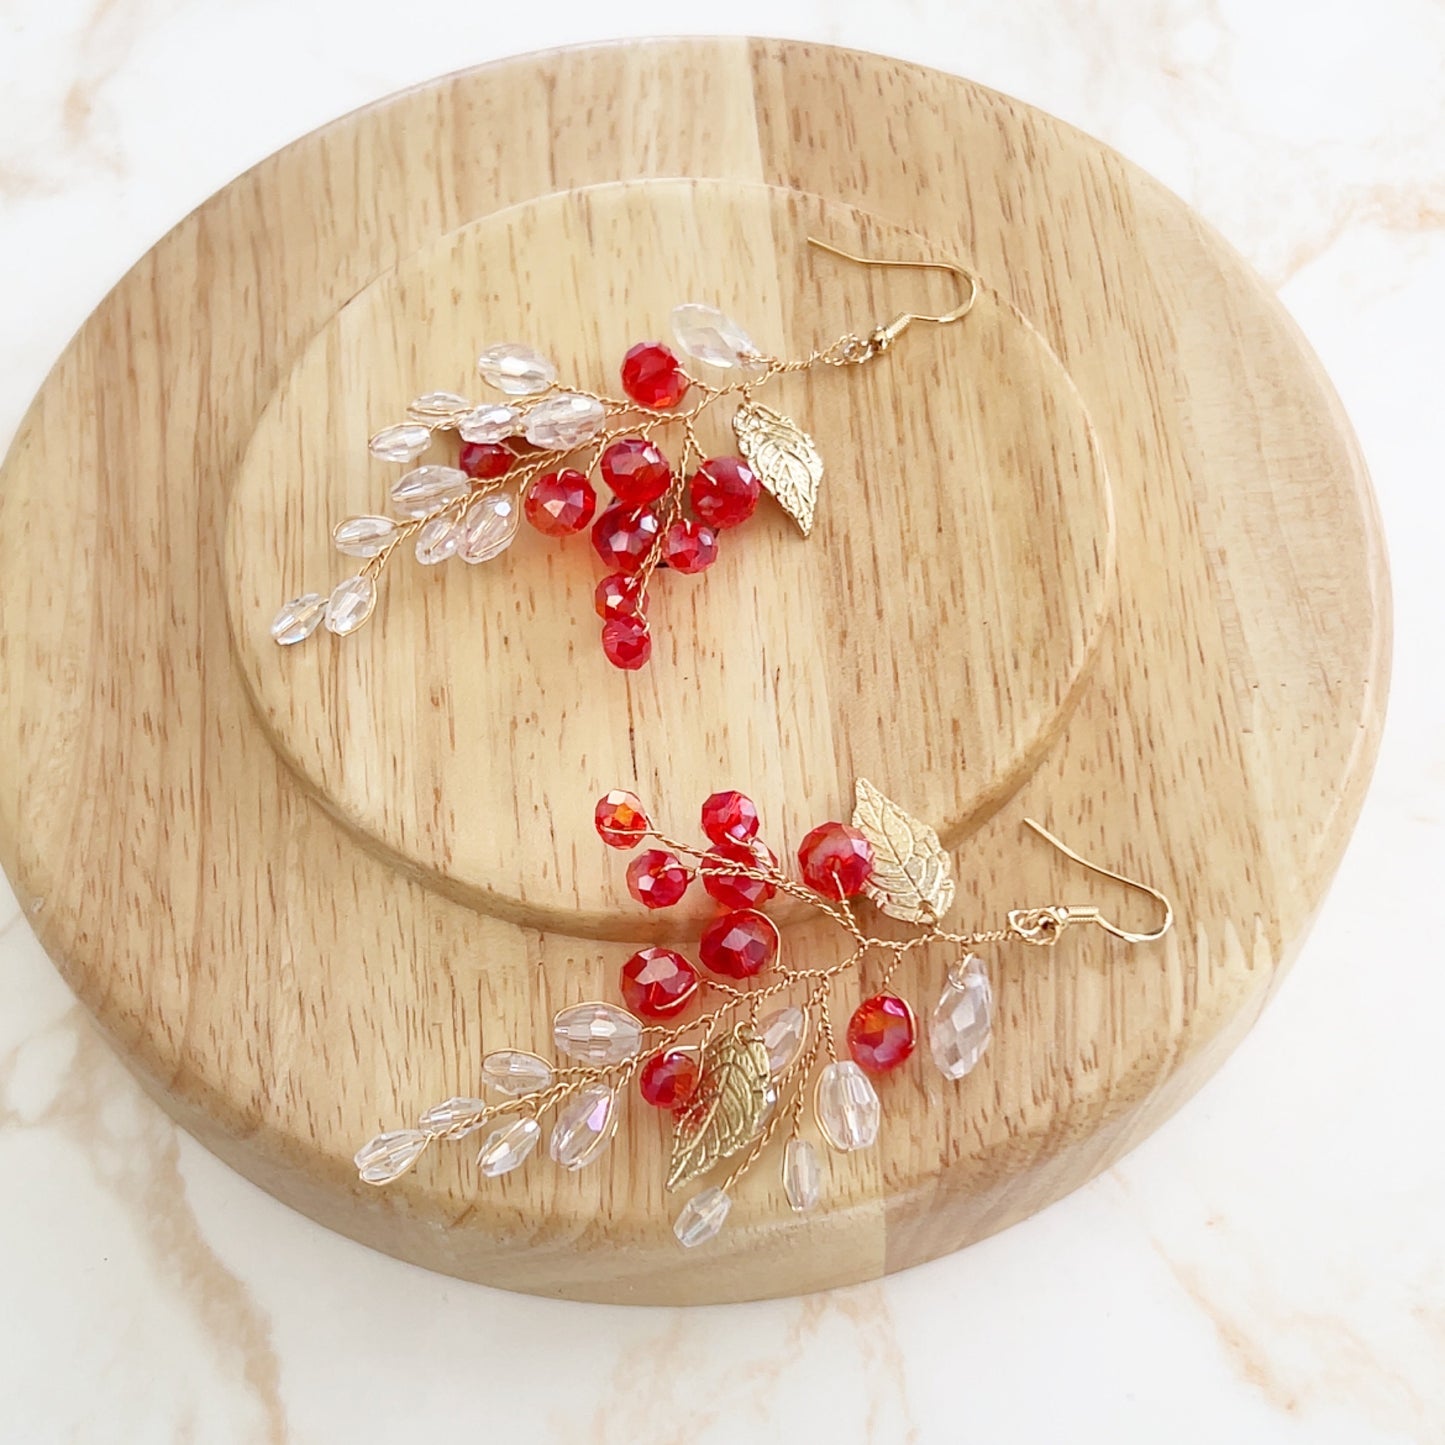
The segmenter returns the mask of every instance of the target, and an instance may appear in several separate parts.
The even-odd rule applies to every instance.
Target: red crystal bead
[[[779,943],[777,926],[764,914],[748,908],[725,913],[712,922],[702,934],[699,947],[701,961],[712,972],[736,979],[754,977],[775,958]]]
[[[661,531],[661,519],[649,506],[633,510],[615,502],[604,510],[593,525],[591,536],[594,549],[603,562],[616,572],[633,573],[640,569],[658,541]]]
[[[847,1027],[848,1048],[855,1061],[869,1073],[883,1073],[898,1067],[912,1054],[916,1041],[916,1024],[912,1009],[905,1000],[891,994],[879,994],[865,1000],[854,1012]]]
[[[731,909],[755,908],[773,897],[777,888],[771,883],[720,871],[731,865],[777,869],[778,857],[764,844],[755,840],[745,844],[731,842],[717,845],[706,854],[699,871],[705,889],[711,897]]]
[[[639,615],[616,617],[605,622],[602,631],[602,647],[607,660],[620,670],[637,670],[645,666],[650,658],[652,646],[650,631],[646,620]]]
[[[622,385],[627,395],[641,406],[653,410],[665,410],[676,406],[687,392],[689,383],[675,354],[666,346],[657,342],[642,342],[631,347],[625,355],[621,369]]]
[[[850,898],[860,894],[873,871],[874,857],[872,847],[864,835],[856,829],[840,822],[829,822],[816,827],[805,836],[797,855],[804,882],[819,893],[834,899]]]
[[[662,947],[648,947],[631,956],[622,966],[620,986],[624,1000],[635,1014],[650,1017],[665,1017],[683,1009],[698,990],[698,976],[694,967],[685,957],[670,949]]]
[[[637,577],[614,573],[603,577],[595,589],[594,602],[596,613],[605,621],[621,618],[638,618],[645,610],[645,600],[640,588],[640,581]]]
[[[666,492],[672,480],[671,466],[656,445],[640,436],[619,439],[606,448],[601,455],[599,469],[602,479],[620,501],[635,507],[654,501]]]
[[[527,490],[523,508],[527,520],[535,529],[547,536],[560,537],[578,533],[592,521],[596,506],[596,493],[586,476],[575,469],[568,468],[539,476]]]
[[[716,560],[718,552],[717,535],[711,527],[690,519],[679,519],[668,528],[663,541],[663,556],[668,565],[679,573],[689,575],[703,572]]]
[[[508,447],[498,443],[463,442],[459,450],[458,467],[472,479],[483,480],[494,479],[505,474],[516,459],[516,454]]]
[[[651,909],[670,907],[678,902],[686,892],[691,876],[674,853],[656,848],[643,851],[630,861],[627,871],[628,888],[634,899]]]
[[[651,825],[639,797],[628,790],[614,789],[604,795],[597,803],[594,815],[595,827],[603,842],[613,848],[628,848],[641,841],[649,832]]]
[[[749,467],[739,457],[723,456],[709,459],[701,464],[690,480],[690,494],[693,512],[700,520],[720,530],[736,526],[747,520],[756,508],[761,490],[760,483]]]
[[[668,1050],[653,1055],[643,1064],[639,1079],[639,1089],[646,1102],[660,1108],[675,1109],[686,1103],[695,1092],[700,1076],[699,1063],[694,1055],[680,1050]]]
[[[747,843],[756,837],[759,827],[759,816],[756,806],[747,796],[736,790],[715,792],[704,801],[701,811],[701,826],[706,836],[713,844]]]

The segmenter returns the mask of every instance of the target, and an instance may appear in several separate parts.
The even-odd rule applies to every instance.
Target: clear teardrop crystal
[[[779,1096],[777,1087],[773,1084],[769,1084],[764,1093],[762,1107],[759,1111],[753,1130],[752,1138],[761,1134],[767,1126],[776,1108]]]
[[[815,1116],[825,1139],[833,1148],[847,1152],[872,1146],[876,1141],[880,1118],[880,1104],[873,1086],[860,1066],[851,1060],[827,1064],[820,1074],[815,1095]]]
[[[456,517],[444,516],[431,519],[418,530],[415,546],[416,560],[423,565],[436,565],[447,560],[457,552],[460,538],[460,528]]]
[[[421,1130],[405,1129],[380,1134],[367,1142],[353,1157],[362,1181],[374,1185],[385,1184],[397,1178],[409,1168],[426,1148],[429,1139]]]
[[[518,1050],[499,1050],[488,1053],[483,1059],[481,1067],[484,1087],[506,1097],[521,1097],[549,1087],[553,1079],[553,1070],[547,1062],[534,1054]]]
[[[578,1170],[593,1162],[605,1151],[615,1130],[617,1119],[616,1097],[614,1091],[606,1085],[594,1084],[579,1090],[560,1111],[549,1140],[549,1154],[554,1161],[568,1170]]]
[[[386,427],[374,434],[369,441],[369,449],[372,455],[380,460],[394,462],[409,462],[421,455],[429,446],[431,438],[430,428],[421,422],[409,421]]]
[[[552,362],[533,349],[517,343],[499,343],[487,348],[478,357],[478,371],[488,384],[509,395],[530,395],[543,392],[556,381],[557,372]]]
[[[409,518],[420,518],[465,495],[471,486],[471,479],[461,470],[453,467],[433,464],[417,468],[400,477],[391,489],[391,502],[398,512]]]
[[[751,339],[741,327],[718,308],[700,303],[684,303],[672,308],[671,321],[674,337],[680,349],[691,358],[720,369],[760,370],[767,364]]]
[[[789,1139],[785,1148],[782,1173],[785,1191],[790,1207],[797,1213],[807,1213],[817,1205],[821,1190],[821,1164],[817,1150],[810,1141],[795,1137]]]
[[[520,518],[520,511],[513,496],[508,493],[498,491],[484,494],[471,503],[457,527],[458,543],[457,554],[468,564],[476,565],[493,559],[509,547],[517,535]]]
[[[376,588],[373,578],[359,574],[344,580],[334,588],[326,604],[325,625],[334,634],[342,636],[352,633],[365,623],[374,609],[376,600]]]
[[[480,1122],[466,1122],[473,1116],[488,1108],[486,1101],[476,1098],[456,1096],[431,1107],[420,1118],[419,1127],[424,1130],[449,1132],[450,1137],[461,1138],[480,1127]]]
[[[929,1023],[929,1045],[934,1062],[945,1077],[955,1080],[962,1078],[974,1068],[990,1042],[993,1005],[991,984],[983,960],[971,953],[953,965]]]
[[[511,1172],[523,1164],[533,1151],[540,1137],[540,1127],[535,1119],[522,1117],[514,1119],[502,1125],[486,1136],[479,1150],[477,1161],[482,1174],[488,1177],[495,1177]]]
[[[720,1231],[728,1215],[731,1205],[730,1197],[719,1187],[708,1187],[689,1199],[678,1215],[674,1224],[674,1233],[679,1243],[685,1248],[692,1248],[711,1241]]]
[[[310,636],[322,622],[326,608],[326,598],[320,593],[307,593],[287,601],[278,612],[270,625],[270,635],[279,645],[288,646],[301,642]]]
[[[367,515],[348,518],[337,524],[332,534],[335,547],[341,554],[369,559],[381,551],[394,539],[397,529],[395,522],[389,517]]]
[[[555,1015],[553,1033],[554,1043],[559,1053],[591,1065],[606,1066],[623,1062],[635,1056],[641,1047],[642,1026],[639,1020],[626,1010],[607,1002],[586,1002],[562,1010]]]
[[[564,393],[537,403],[526,415],[524,433],[526,440],[533,445],[547,450],[564,451],[573,449],[592,439],[605,423],[604,406],[594,398],[572,393]]]
[[[807,1033],[807,1019],[803,1010],[795,1006],[788,1006],[764,1016],[758,1023],[758,1032],[767,1051],[770,1071],[775,1076],[780,1075],[797,1059]]]
[[[518,427],[520,413],[516,407],[497,403],[488,403],[476,406],[458,418],[458,432],[464,441],[478,443],[498,443],[515,434]]]
[[[430,422],[434,425],[449,428],[456,425],[457,420],[473,406],[473,402],[459,394],[446,391],[431,391],[415,398],[408,407],[408,415],[416,420]]]

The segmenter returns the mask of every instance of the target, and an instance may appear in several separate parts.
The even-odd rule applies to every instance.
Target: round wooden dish
[[[299,141],[229,186],[164,238],[97,309],[52,373],[9,454],[0,491],[0,840],[5,866],[56,964],[163,1106],[249,1178],[335,1229],[431,1268],[520,1290],[592,1300],[702,1302],[798,1292],[877,1276],[943,1253],[1026,1216],[1101,1170],[1178,1107],[1248,1028],[1307,929],[1357,814],[1380,731],[1388,657],[1387,577],[1367,480],[1338,403],[1287,316],[1239,259],[1174,197],[1104,148],[1041,113],[957,79],[869,55],[770,41],[693,39],[529,56],[410,92]],[[671,1238],[662,1119],[636,1105],[603,1163],[572,1176],[539,1159],[503,1182],[478,1179],[467,1148],[441,1148],[384,1192],[357,1184],[349,1158],[360,1141],[452,1092],[473,1092],[486,1048],[544,1043],[554,1008],[614,992],[617,966],[641,937],[694,937],[706,908],[645,917],[591,830],[591,804],[607,786],[635,786],[673,832],[694,833],[697,802],[719,785],[750,792],[780,853],[816,821],[846,815],[858,774],[935,824],[957,856],[959,926],[991,927],[1010,906],[1089,900],[1135,917],[1138,901],[1073,869],[1020,830],[1032,812],[1081,850],[1170,891],[1181,924],[1163,944],[1134,949],[1080,929],[1054,950],[1000,949],[994,1046],[961,1086],[918,1064],[887,1080],[879,1148],[830,1162],[824,1210],[803,1221],[786,1210],[771,1158],[744,1183],[723,1237],[686,1255]],[[661,334],[674,301],[713,299],[782,355],[951,296],[942,278],[854,269],[803,247],[808,233],[874,254],[956,257],[986,279],[979,307],[960,327],[914,331],[870,367],[792,379],[769,399],[815,435],[830,467],[812,539],[762,511],[703,579],[661,579],[651,668],[619,675],[597,648],[589,549],[527,535],[489,568],[394,569],[368,629],[282,653],[265,635],[281,598],[344,575],[327,542],[332,520],[379,504],[392,471],[365,457],[364,437],[428,387],[477,391],[471,358],[489,340],[529,340],[583,385],[609,386],[627,344]],[[785,946],[827,958],[838,940],[784,911]],[[926,1007],[948,959],[911,962],[896,982]]]

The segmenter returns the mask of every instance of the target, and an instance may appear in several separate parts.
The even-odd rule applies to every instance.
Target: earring
[[[759,835],[758,809],[738,791],[714,793],[701,805],[702,847],[679,842],[656,830],[634,793],[611,791],[597,805],[594,823],[604,844],[636,851],[625,872],[631,896],[650,910],[674,906],[696,881],[727,910],[705,927],[696,947],[700,968],[675,949],[654,946],[636,952],[620,965],[620,1002],[582,1001],[564,1008],[553,1018],[554,1063],[535,1052],[506,1047],[485,1054],[479,1066],[484,1097],[452,1097],[423,1112],[416,1126],[380,1133],[354,1156],[361,1181],[378,1186],[400,1177],[434,1141],[464,1139],[485,1128],[476,1163],[485,1178],[511,1173],[529,1159],[550,1117],[549,1155],[562,1169],[577,1171],[599,1160],[614,1136],[633,1082],[643,1100],[673,1116],[668,1189],[678,1189],[728,1165],[725,1177],[692,1196],[675,1219],[674,1236],[686,1248],[716,1237],[731,1208],[730,1192],[781,1132],[782,1180],[790,1208],[804,1214],[819,1203],[822,1175],[819,1151],[803,1129],[808,1108],[824,1144],[844,1154],[873,1146],[880,1130],[881,1104],[873,1079],[906,1066],[919,1041],[917,1014],[891,981],[905,961],[945,944],[953,955],[926,1027],[932,1063],[950,1081],[966,1078],[988,1047],[992,1028],[992,988],[987,967],[973,949],[1012,942],[1052,948],[1073,925],[1089,923],[1130,945],[1156,942],[1173,926],[1172,906],[1164,893],[1084,859],[1032,818],[1025,824],[1072,862],[1148,896],[1163,912],[1152,930],[1134,932],[1109,921],[1095,905],[1053,905],[1012,910],[1001,927],[953,932],[942,924],[956,896],[950,861],[935,832],[864,780],[857,781],[851,823],[827,822],[807,833],[797,850],[798,876],[786,873]],[[800,900],[844,929],[854,944],[848,956],[826,967],[790,964],[765,905],[778,894]],[[869,967],[876,971],[838,1039],[832,1020],[834,988]],[[865,906],[915,928],[907,937],[877,936],[860,920]]]
[[[807,537],[813,524],[824,464],[812,438],[790,419],[756,401],[755,394],[776,378],[821,366],[857,366],[884,354],[915,321],[946,325],[962,320],[977,302],[977,278],[950,262],[864,258],[809,237],[816,249],[863,266],[946,270],[962,287],[959,305],[939,316],[905,312],[863,336],[851,332],[799,359],[785,360],[762,353],[739,326],[714,307],[690,302],[673,308],[672,327],[677,346],[691,361],[736,378],[717,385],[685,370],[674,351],[659,342],[637,343],[622,358],[622,398],[559,385],[555,365],[528,346],[509,342],[485,348],[477,363],[482,379],[505,399],[477,403],[451,392],[428,392],[412,401],[405,420],[376,432],[368,443],[372,457],[409,468],[390,487],[390,513],[348,517],[332,533],[337,551],[364,564],[326,594],[311,591],[287,601],[271,623],[271,636],[283,647],[300,643],[322,626],[342,637],[359,629],[374,612],[381,575],[398,549],[410,545],[419,564],[435,566],[455,557],[474,565],[494,560],[514,542],[522,515],[545,537],[563,538],[591,528],[592,547],[608,570],[595,591],[605,654],[618,668],[638,669],[650,658],[649,587],[658,568],[688,575],[704,572],[718,557],[720,534],[747,521],[765,490]],[[696,425],[714,406],[735,401],[731,422],[741,456],[705,456]],[[659,445],[664,432],[678,438],[673,465]],[[612,495],[600,513],[596,477]],[[427,455],[448,446],[447,458]]]

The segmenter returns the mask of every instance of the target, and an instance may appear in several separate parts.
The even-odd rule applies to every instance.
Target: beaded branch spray
[[[367,1142],[354,1157],[362,1181],[381,1186],[404,1174],[435,1141],[463,1139],[487,1128],[476,1159],[482,1176],[504,1176],[526,1163],[550,1118],[549,1155],[564,1170],[581,1170],[606,1152],[633,1084],[643,1100],[673,1116],[668,1189],[679,1189],[726,1167],[725,1176],[689,1198],[673,1224],[677,1241],[689,1248],[715,1238],[729,1213],[732,1189],[782,1133],[782,1182],[791,1209],[804,1214],[819,1203],[823,1167],[816,1147],[803,1133],[809,1102],[816,1131],[830,1148],[846,1153],[875,1144],[882,1108],[872,1079],[905,1066],[918,1044],[917,1014],[907,999],[889,989],[894,974],[910,953],[941,943],[955,952],[927,1025],[929,1052],[945,1078],[963,1079],[989,1045],[993,994],[986,965],[971,949],[1013,941],[1051,947],[1070,924],[1088,922],[1129,943],[1155,942],[1172,926],[1172,908],[1164,894],[1082,859],[1032,819],[1027,825],[1075,863],[1149,895],[1164,909],[1154,932],[1130,933],[1104,918],[1097,907],[1054,905],[1008,912],[1004,926],[973,932],[949,931],[942,925],[956,895],[950,860],[934,830],[860,779],[851,823],[827,822],[807,833],[797,851],[798,877],[789,876],[760,837],[756,806],[735,790],[711,795],[701,807],[706,846],[691,846],[657,832],[634,793],[611,791],[596,805],[596,830],[609,847],[638,849],[626,869],[629,892],[650,910],[676,905],[696,880],[725,910],[703,929],[695,963],[669,947],[644,947],[620,965],[621,1003],[586,1000],[561,1009],[552,1022],[556,1061],[511,1047],[489,1053],[480,1062],[485,1097],[452,1097],[424,1112],[415,1127],[388,1131]],[[762,908],[778,894],[801,900],[835,922],[854,941],[851,953],[828,967],[791,966],[783,955],[777,926]],[[832,1023],[833,990],[872,956],[883,962],[877,991],[853,1006],[840,1046]],[[862,906],[917,928],[906,938],[874,937],[859,919]]]
[[[307,592],[285,603],[271,623],[271,636],[282,646],[302,642],[323,626],[340,637],[356,631],[373,615],[381,576],[397,549],[410,545],[418,562],[431,567],[455,558],[478,565],[499,557],[517,537],[521,516],[546,537],[563,538],[591,528],[591,545],[606,569],[594,596],[605,655],[619,669],[640,669],[650,657],[649,587],[658,569],[689,575],[704,572],[718,557],[720,534],[749,520],[765,490],[807,537],[812,527],[824,463],[811,437],[793,421],[756,401],[755,393],[777,377],[817,367],[859,365],[881,356],[915,320],[946,324],[963,319],[978,297],[976,278],[953,264],[929,261],[888,261],[859,257],[810,238],[810,245],[862,265],[946,270],[966,288],[961,304],[943,315],[904,314],[862,336],[851,332],[799,359],[785,360],[763,354],[739,326],[713,307],[690,302],[674,308],[671,320],[676,345],[690,360],[737,378],[717,385],[685,371],[675,352],[659,342],[640,342],[627,352],[620,367],[624,398],[559,385],[555,365],[530,347],[510,342],[487,347],[478,360],[481,379],[508,399],[477,403],[451,392],[429,392],[412,401],[405,420],[378,431],[368,442],[372,457],[409,468],[390,487],[390,515],[349,516],[332,530],[336,549],[364,564],[327,593]],[[696,425],[714,406],[735,401],[731,424],[741,455],[705,456]],[[667,431],[681,437],[674,466],[658,439]],[[446,460],[427,456],[441,444],[456,448]],[[596,478],[612,495],[600,513]]]

